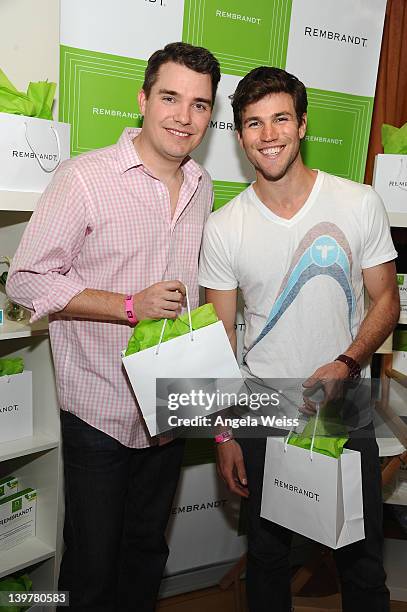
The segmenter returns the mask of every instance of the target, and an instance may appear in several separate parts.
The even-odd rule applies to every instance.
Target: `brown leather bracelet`
[[[341,354],[334,360],[344,363],[348,368],[349,372],[348,377],[353,380],[360,378],[361,372],[361,367],[359,363],[351,357],[345,354]]]

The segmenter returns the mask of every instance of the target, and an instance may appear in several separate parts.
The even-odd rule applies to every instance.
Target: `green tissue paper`
[[[128,344],[126,352],[126,356],[157,345],[160,337],[164,319],[156,320],[146,319],[137,323]],[[206,304],[192,311],[191,312],[192,328],[195,330],[209,325],[218,321],[215,309],[212,304]],[[168,318],[162,341],[164,342],[190,332],[188,313],[186,313],[174,320]]]
[[[344,426],[335,414],[335,405],[331,408],[328,404],[322,410],[318,418],[315,433],[313,451],[338,459],[343,451],[344,444],[348,441],[348,437],[339,434],[344,431]],[[287,443],[296,446],[310,451],[315,423],[316,416],[309,419],[301,434],[292,434]]]
[[[24,363],[22,357],[17,357],[15,358],[4,358],[0,359],[0,376],[12,375],[22,373],[24,370]]]
[[[26,593],[30,591],[32,587],[32,582],[27,573],[19,576],[8,576],[0,580],[0,592]],[[16,604],[11,605],[0,605],[0,612],[23,612],[29,609],[31,606],[20,606]]]
[[[382,143],[385,154],[396,154],[407,155],[407,122],[401,128],[397,128],[388,124],[383,124],[381,129],[382,139]]]
[[[52,120],[52,108],[56,87],[56,83],[44,81],[36,82],[30,82],[26,93],[19,92],[9,80],[0,68],[0,112],[22,115]]]

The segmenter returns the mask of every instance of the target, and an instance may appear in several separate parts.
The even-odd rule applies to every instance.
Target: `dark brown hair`
[[[174,42],[166,45],[164,48],[153,53],[149,59],[146,68],[144,82],[142,87],[147,97],[150,95],[151,89],[156,81],[160,67],[165,63],[172,62],[182,65],[198,73],[210,75],[212,84],[212,106],[214,102],[220,77],[220,70],[219,63],[210,51],[202,47],[195,46],[182,42]]]
[[[242,114],[244,110],[248,105],[258,101],[269,94],[278,93],[288,93],[292,98],[299,126],[301,124],[303,115],[307,112],[307,96],[305,87],[303,83],[293,75],[279,68],[262,66],[252,70],[239,82],[235,92],[231,97],[234,116],[234,120],[237,131],[241,134],[242,130]]]

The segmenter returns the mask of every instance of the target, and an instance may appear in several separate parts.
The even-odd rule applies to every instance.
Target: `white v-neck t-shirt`
[[[277,216],[262,203],[251,186],[222,208],[210,215],[205,229],[200,262],[199,283],[204,287],[221,290],[241,289],[245,305],[244,314],[245,326],[244,349],[246,374],[262,378],[302,378],[310,376],[318,367],[333,360],[347,348],[356,336],[364,316],[363,270],[395,259],[397,255],[391,238],[388,219],[381,199],[370,186],[360,184],[319,171],[311,193],[302,208],[289,220]]]

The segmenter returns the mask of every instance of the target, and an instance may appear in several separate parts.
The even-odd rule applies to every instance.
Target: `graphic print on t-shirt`
[[[352,283],[352,254],[347,239],[338,226],[332,223],[323,222],[316,225],[307,232],[295,252],[288,271],[285,276],[264,328],[249,348],[245,355],[270,332],[297,296],[304,285],[312,278],[323,275],[329,276],[338,282],[344,292],[348,307],[348,313],[349,329],[352,335],[352,322],[355,310],[356,301]]]

